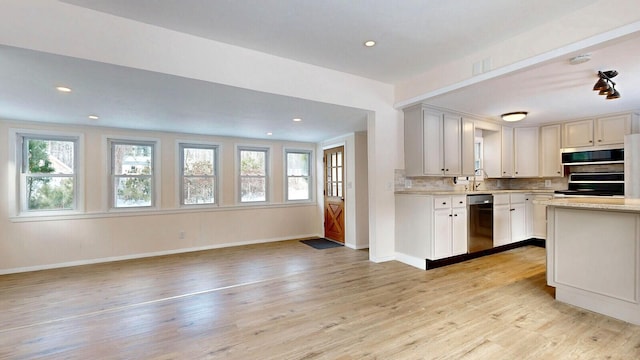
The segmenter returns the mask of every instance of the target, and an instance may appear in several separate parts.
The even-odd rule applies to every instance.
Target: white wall
[[[410,79],[396,86],[396,103],[403,107],[441,93],[459,88],[485,79],[503,74],[501,70],[512,71],[574,51],[578,50],[640,30],[640,15],[638,0],[593,0],[590,5],[552,21],[464,57],[433,68],[421,75]],[[473,64],[490,57],[493,71],[474,77],[472,72]]]
[[[0,43],[13,46],[181,76],[266,92],[370,110],[371,114],[368,120],[369,235],[370,257],[374,262],[392,259],[394,254],[394,210],[393,191],[394,169],[401,167],[402,156],[400,116],[393,106],[394,98],[392,85],[217,42],[54,1],[32,3],[19,0],[4,0],[0,14]]]
[[[284,148],[290,148],[315,150],[316,144],[245,139],[94,127],[66,126],[0,120],[0,163],[3,167],[0,186],[0,274],[5,273],[177,252],[323,235],[317,220],[322,214],[317,202],[294,204],[284,202]],[[9,150],[12,141],[9,137],[11,129],[42,130],[83,134],[85,149],[81,149],[85,180],[84,213],[77,215],[26,218],[12,215],[15,205],[16,191],[12,181],[16,175],[15,156]],[[108,151],[104,142],[104,136],[157,138],[160,142],[161,196],[159,209],[139,212],[118,212],[108,210],[108,176],[105,161]],[[204,141],[220,144],[221,207],[203,209],[180,208],[179,203],[177,141]],[[235,171],[235,148],[236,144],[267,146],[271,149],[272,193],[271,201],[266,206],[245,206],[236,204],[237,185]],[[179,239],[180,231],[185,231],[185,239]]]

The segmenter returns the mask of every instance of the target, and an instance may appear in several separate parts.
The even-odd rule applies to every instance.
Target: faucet
[[[484,178],[488,177],[488,175],[484,169],[483,168],[479,168],[474,170],[473,180],[472,185],[472,191],[477,191],[478,187],[482,184],[478,183],[477,184],[476,177],[478,172],[480,171]]]

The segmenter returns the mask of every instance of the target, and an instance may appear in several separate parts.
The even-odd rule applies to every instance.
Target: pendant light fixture
[[[620,94],[615,88],[616,83],[610,80],[619,74],[616,70],[610,70],[602,72],[600,70],[598,73],[599,78],[593,88],[594,91],[598,91],[598,94],[606,96],[606,99],[616,99],[620,97]]]
[[[523,111],[519,111],[517,112],[513,112],[502,114],[501,117],[504,121],[510,122],[514,122],[522,120],[527,117],[528,112]]]

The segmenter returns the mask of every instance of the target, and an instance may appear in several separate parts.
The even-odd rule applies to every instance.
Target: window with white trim
[[[77,158],[79,138],[75,136],[63,136],[39,134],[18,134],[18,143],[21,147],[19,155],[20,175],[19,195],[20,199],[20,209],[23,213],[28,212],[70,210],[76,210],[78,206],[78,183]]]
[[[238,147],[238,153],[239,165],[238,163],[239,176],[240,202],[244,203],[253,202],[266,202],[268,198],[268,162],[269,148]]]
[[[307,150],[285,150],[286,174],[286,197],[287,201],[311,200],[311,186],[312,182],[311,171],[311,151]]]
[[[218,147],[213,145],[189,144],[185,144],[181,143],[179,146],[181,163],[180,165],[181,179],[181,205],[198,205],[207,204],[211,205],[217,203],[217,190],[218,186],[217,171],[217,159]]]
[[[155,204],[155,162],[154,162],[156,141],[140,141],[109,139],[110,153],[110,180],[111,184],[110,189],[111,204],[112,208],[130,208],[153,207]]]

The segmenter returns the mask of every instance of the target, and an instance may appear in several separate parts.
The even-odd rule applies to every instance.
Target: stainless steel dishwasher
[[[468,212],[468,253],[472,253],[493,248],[493,196],[490,194],[475,194],[467,196]]]

